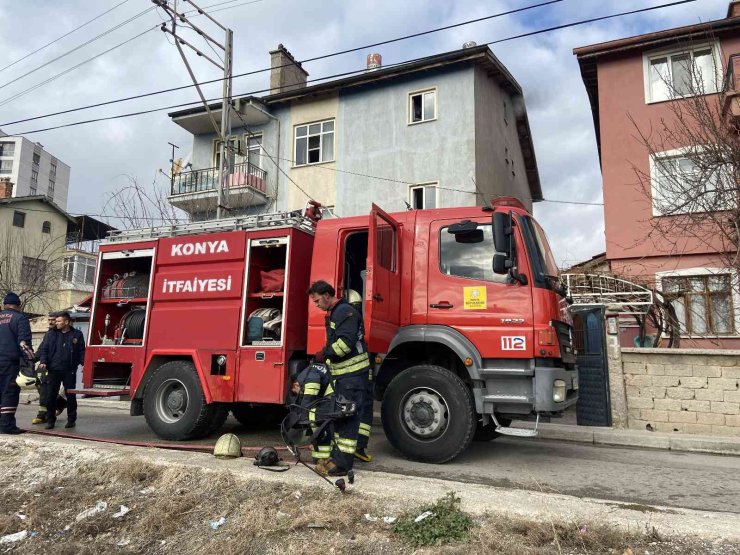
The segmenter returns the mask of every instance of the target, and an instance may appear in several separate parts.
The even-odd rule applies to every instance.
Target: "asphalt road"
[[[627,502],[639,505],[660,505],[714,511],[740,512],[740,457],[736,457],[593,445],[544,440],[501,438],[489,443],[475,443],[462,455],[452,462],[442,465],[424,464],[405,460],[390,445],[377,426],[369,447],[375,459],[371,464],[358,463],[356,469],[381,471],[404,475],[423,476],[456,481],[530,490],[560,493],[575,496]],[[81,405],[75,434],[133,441],[161,441],[149,430],[143,417],[130,417],[126,411]],[[281,445],[280,435],[274,430],[248,430],[230,417],[223,429],[209,438],[196,442],[212,445],[221,433],[232,432],[240,436],[243,446]],[[24,428],[44,428],[30,425],[36,406],[21,405],[17,414],[19,425]],[[61,415],[56,432],[64,433],[65,415]]]

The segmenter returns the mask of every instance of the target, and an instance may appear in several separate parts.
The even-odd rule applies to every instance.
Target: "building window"
[[[663,54],[650,55],[645,57],[645,77],[646,99],[648,103],[657,102],[699,94],[717,93],[719,60],[715,47],[708,45],[700,47]]]
[[[50,165],[50,174],[51,176],[55,176],[57,171],[57,166],[56,161],[52,161]]]
[[[295,166],[325,162],[334,160],[334,120],[328,120],[311,124],[295,126]]]
[[[8,174],[12,173],[13,165],[13,160],[0,160],[0,174]]]
[[[0,142],[0,156],[13,156],[15,149],[15,142]]]
[[[422,185],[410,186],[409,189],[410,204],[413,209],[427,209],[438,208],[437,198],[438,188],[436,184],[420,184]]]
[[[694,149],[672,151],[658,154],[651,158],[650,164],[653,211],[654,216],[674,215],[725,210],[731,207],[722,205],[729,200],[727,193],[723,193],[734,178],[732,172],[719,168],[709,159],[705,165],[701,160],[701,152]]]
[[[501,283],[507,283],[507,275],[494,274],[491,262],[492,253],[495,252],[492,225],[478,225],[478,229],[483,231],[483,240],[476,243],[458,242],[456,234],[449,233],[449,228],[445,227],[441,229],[439,238],[440,248],[439,260],[440,270],[443,274],[478,280]]]
[[[64,258],[63,267],[63,272],[62,281],[69,283],[87,285],[94,285],[95,267],[96,262],[94,258],[86,257],[78,255],[74,255]]]
[[[53,199],[54,195],[55,186],[55,182],[54,181],[50,179],[49,181],[47,195],[48,198]]]
[[[713,273],[701,275],[663,276],[661,282],[661,288],[664,295],[672,302],[682,334],[702,336],[703,335],[729,335],[735,333],[733,300],[732,295],[732,275],[728,273]]]
[[[32,169],[31,174],[31,188],[35,190],[37,188],[38,184],[38,170]]]
[[[16,211],[14,211],[13,216],[13,226],[23,228],[25,225],[25,216],[26,216],[24,212]]]
[[[409,123],[417,123],[436,119],[437,110],[436,101],[436,89],[434,90],[422,91],[409,94]]]
[[[41,163],[40,162],[41,157],[40,152],[34,152],[33,157],[33,164],[37,166]]]
[[[50,234],[51,232],[51,222],[49,221],[44,221],[42,224],[42,233],[46,234]]]
[[[255,168],[261,168],[262,156],[262,135],[250,136],[247,139],[247,160],[250,165]]]
[[[30,196],[34,196],[37,195],[37,189],[35,186],[31,185],[29,190],[30,192]]]
[[[213,154],[214,168],[220,168],[220,154],[221,140],[214,140],[213,145]],[[227,161],[229,158],[229,153],[228,148],[230,147],[234,154],[234,159],[235,163],[241,163],[238,154],[238,140],[235,138],[231,138],[228,143],[229,147],[227,147],[226,156],[227,154]]]
[[[22,260],[21,275],[21,282],[28,284],[40,283],[44,279],[46,270],[46,261],[41,259],[28,257],[24,256]]]

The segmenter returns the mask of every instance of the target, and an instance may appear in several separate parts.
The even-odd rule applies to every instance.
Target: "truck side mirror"
[[[512,228],[512,213],[494,212],[493,217],[493,230],[495,253],[493,259],[493,271],[497,274],[508,274],[513,265]]]

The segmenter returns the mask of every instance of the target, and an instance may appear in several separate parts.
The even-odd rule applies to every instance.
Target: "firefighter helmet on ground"
[[[272,447],[263,447],[257,454],[255,457],[254,465],[261,466],[277,466],[279,462],[280,458],[276,450]]]
[[[238,437],[232,433],[223,434],[218,440],[214,448],[214,455],[218,458],[236,458],[241,457],[241,443]]]

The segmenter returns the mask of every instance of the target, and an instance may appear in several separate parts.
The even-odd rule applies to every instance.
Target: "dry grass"
[[[9,452],[0,454],[0,466],[5,470],[0,485],[0,536],[26,529],[36,531],[35,537],[17,543],[0,546],[0,552],[65,555],[109,553],[153,553],[157,554],[238,553],[267,554],[344,553],[361,554],[408,553],[499,553],[505,555],[622,553],[662,555],[670,553],[695,554],[740,554],[739,546],[691,540],[666,540],[639,530],[630,533],[604,525],[523,521],[491,515],[476,519],[467,541],[444,546],[414,549],[381,520],[370,522],[363,517],[366,512],[379,517],[386,514],[376,501],[356,493],[341,495],[327,487],[305,487],[297,497],[294,489],[279,484],[238,480],[230,473],[151,464],[136,458],[53,457],[42,450],[33,453]],[[75,516],[100,501],[108,502],[108,510],[77,522]],[[214,532],[208,524],[224,515],[227,523]],[[122,504],[132,510],[121,519],[111,518]],[[25,521],[17,518],[17,512],[26,515]]]

